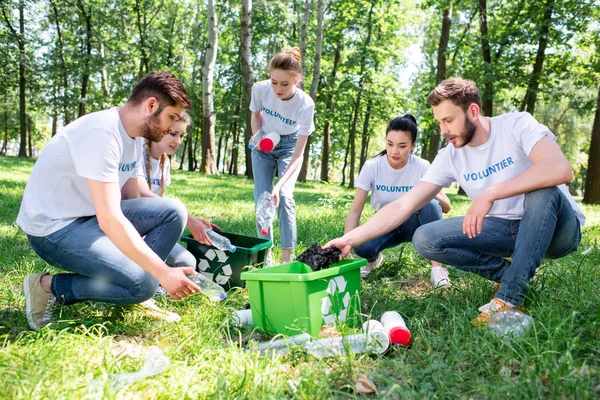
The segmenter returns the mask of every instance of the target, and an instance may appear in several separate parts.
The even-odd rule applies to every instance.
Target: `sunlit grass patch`
[[[224,303],[216,304],[201,296],[192,296],[181,302],[158,298],[158,306],[181,315],[182,321],[174,324],[148,317],[139,309],[87,302],[58,309],[51,325],[37,332],[28,330],[21,281],[29,273],[45,270],[57,272],[37,257],[14,222],[32,161],[0,156],[0,272],[4,278],[0,282],[0,398],[15,399],[46,398],[92,398],[92,381],[105,381],[110,374],[134,373],[144,366],[149,349],[157,345],[171,361],[167,371],[112,391],[108,388],[102,394],[106,399],[147,399],[218,398],[263,399],[302,398],[306,399],[361,398],[354,390],[355,379],[364,373],[376,385],[382,398],[422,399],[427,398],[599,398],[600,390],[600,206],[582,206],[588,218],[580,250],[594,246],[587,256],[579,251],[559,260],[545,260],[532,283],[525,304],[534,323],[530,333],[506,344],[488,331],[474,328],[469,321],[477,315],[477,308],[493,297],[493,285],[485,279],[450,268],[453,287],[448,290],[433,290],[429,284],[429,262],[418,255],[409,243],[385,251],[384,264],[362,283],[361,313],[378,319],[384,311],[395,310],[404,316],[414,338],[408,348],[394,347],[385,355],[357,354],[319,360],[297,349],[286,355],[261,355],[251,344],[271,338],[250,328],[235,328],[230,321],[232,312],[244,308],[249,299],[246,289],[233,291]],[[182,199],[191,213],[211,220],[227,231],[255,236],[253,183],[243,177],[211,176],[175,170],[168,195]],[[355,192],[333,183],[310,182],[297,185],[298,254],[313,242],[323,243],[343,233],[344,222]],[[453,206],[450,216],[463,214],[468,209],[469,201],[449,190]],[[275,256],[280,258],[278,229],[275,223]],[[362,221],[374,213],[367,205]]]

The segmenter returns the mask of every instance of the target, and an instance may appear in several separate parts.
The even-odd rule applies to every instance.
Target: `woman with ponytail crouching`
[[[345,233],[357,227],[369,193],[371,192],[371,204],[377,211],[389,203],[401,197],[409,191],[418,183],[429,167],[429,162],[416,156],[412,153],[416,145],[417,133],[417,120],[410,113],[390,121],[386,130],[386,149],[365,163],[356,182],[356,190],[355,197],[345,224]],[[354,248],[354,252],[359,256],[365,258],[369,261],[368,265],[361,269],[361,278],[366,279],[371,272],[381,264],[383,257],[382,250],[396,246],[401,243],[410,242],[414,233],[421,225],[442,219],[442,212],[446,213],[451,209],[450,200],[441,190],[437,196],[409,218],[406,222],[390,232]],[[448,287],[450,283],[447,270],[439,263],[432,261],[431,282],[434,287]]]

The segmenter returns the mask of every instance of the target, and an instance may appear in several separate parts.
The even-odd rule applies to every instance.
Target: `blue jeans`
[[[137,304],[149,299],[155,292],[159,283],[155,278],[121,252],[99,227],[97,216],[79,218],[60,230],[44,237],[27,236],[34,250],[44,261],[56,267],[74,273],[54,275],[51,284],[52,292],[60,304],[66,305],[88,300],[119,304]],[[183,231],[187,221],[187,210],[179,200],[159,198],[141,198],[121,201],[121,208],[124,215],[133,225],[148,245],[161,259],[166,260]]]
[[[179,243],[176,243],[173,249],[167,258],[166,263],[168,265],[171,267],[186,267],[190,266],[196,268],[197,264],[197,261],[194,255],[191,253]]]
[[[297,142],[297,133],[281,136],[281,140],[278,144],[271,152],[267,153],[256,150],[252,150],[252,163],[254,178],[254,201],[256,202],[261,194],[266,191],[270,193],[273,187],[276,170],[278,171],[278,177],[281,178],[285,172],[292,158]],[[281,244],[281,249],[292,249],[296,247],[296,223],[295,202],[293,196],[296,181],[301,168],[298,168],[296,172],[285,184],[281,189],[280,194],[280,200],[278,208],[278,214]],[[269,235],[262,235],[260,226],[257,221],[256,225],[258,237],[267,238],[273,241],[272,226],[269,230]]]
[[[525,194],[524,213],[521,220],[510,220],[494,217],[486,217],[483,222],[482,232],[470,240],[462,231],[463,217],[445,219],[419,228],[413,238],[413,246],[423,257],[456,267],[503,284],[494,297],[518,306],[523,303],[528,287],[528,283],[540,265],[542,258],[560,258],[578,249],[581,238],[580,223],[568,201],[558,188],[552,187],[538,190]],[[512,257],[512,262],[508,261],[503,257]]]
[[[393,230],[379,237],[364,243],[354,248],[354,252],[360,257],[364,258],[371,262],[375,261],[382,250],[396,246],[402,243],[410,242],[416,230],[421,226],[442,219],[442,210],[439,202],[433,199],[420,210],[415,213],[406,221],[401,225]]]

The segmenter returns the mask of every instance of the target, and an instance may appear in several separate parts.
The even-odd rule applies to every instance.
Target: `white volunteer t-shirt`
[[[357,187],[371,193],[371,204],[376,211],[393,201],[401,197],[414,187],[418,183],[425,174],[430,165],[428,161],[415,156],[411,154],[406,165],[398,170],[391,167],[387,159],[387,155],[379,155],[367,161],[361,170],[358,178],[356,182]]]
[[[284,101],[278,98],[272,88],[270,80],[266,80],[255,83],[252,88],[252,97],[250,107],[250,111],[255,112],[262,111],[262,131],[265,133],[276,132],[282,135],[288,135],[296,132],[300,135],[309,136],[315,129],[313,120],[314,112],[314,103],[311,97],[297,87],[295,95],[290,100]]]
[[[493,185],[516,177],[532,165],[528,155],[537,142],[545,136],[556,139],[549,129],[534,119],[528,112],[510,113],[491,118],[491,134],[489,140],[485,143],[476,147],[465,146],[457,149],[450,144],[440,151],[425,175],[423,181],[446,187],[456,180],[471,200],[475,200],[481,192]],[[523,205],[524,194],[505,199],[497,200],[488,215],[511,220],[517,220],[522,218],[524,211]],[[580,221],[582,226],[585,222],[585,216],[568,191],[567,187],[563,184],[558,186],[568,200]]]
[[[165,175],[161,174],[160,165],[160,160],[150,157],[151,169],[150,179],[151,187],[151,191],[155,194],[160,194],[161,185],[163,177],[165,181],[164,186],[165,188],[171,184],[170,171],[170,161],[168,158],[165,162],[164,167],[164,174]],[[148,176],[146,164],[146,153],[144,149],[142,157],[143,174],[144,179],[148,182]]]
[[[122,188],[129,178],[136,178],[139,174],[143,144],[143,138],[133,139],[127,135],[119,116],[117,107],[82,116],[65,127],[49,141],[35,164],[26,186],[16,223],[28,234],[34,236],[46,236],[61,229],[80,217],[96,215],[87,179],[105,182],[117,182]]]

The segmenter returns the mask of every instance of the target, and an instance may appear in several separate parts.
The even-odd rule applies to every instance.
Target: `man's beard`
[[[142,136],[147,139],[153,142],[160,142],[164,136],[163,131],[160,126],[159,115],[160,114],[154,113],[145,120],[141,128],[142,130]]]
[[[463,129],[459,136],[459,137],[462,141],[462,142],[459,147],[463,147],[469,144],[472,140],[474,136],[476,130],[476,126],[472,123],[466,114],[465,115],[465,121]]]

